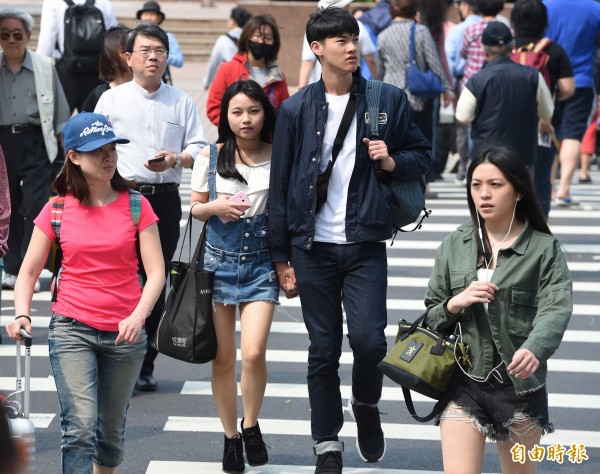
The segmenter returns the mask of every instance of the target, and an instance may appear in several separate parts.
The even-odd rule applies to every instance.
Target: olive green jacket
[[[452,330],[456,323],[460,321],[464,342],[470,346],[470,356],[473,366],[467,373],[477,377],[486,377],[493,368],[494,344],[507,367],[518,348],[528,348],[540,360],[540,366],[532,376],[526,379],[511,378],[517,395],[536,390],[545,385],[547,372],[547,361],[558,348],[572,313],[572,279],[559,243],[553,236],[536,231],[528,224],[512,246],[499,252],[497,263],[491,281],[500,288],[488,307],[488,317],[482,303],[477,303],[463,310],[455,316],[446,314],[443,305],[447,299],[465,290],[476,279],[477,245],[477,229],[471,224],[465,224],[445,238],[436,252],[436,257],[428,287],[425,303],[429,311],[426,321],[430,328],[437,330]]]

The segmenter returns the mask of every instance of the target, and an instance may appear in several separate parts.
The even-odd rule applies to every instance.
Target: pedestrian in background
[[[561,120],[557,127],[557,134],[561,144],[559,153],[560,169],[560,181],[554,196],[554,203],[560,206],[569,206],[575,203],[570,194],[570,184],[580,159],[581,142],[592,117],[595,103],[594,59],[600,34],[600,4],[594,0],[544,0],[548,14],[548,28],[546,33],[549,38],[563,47],[570,58],[575,79],[575,91],[573,96],[557,104]]]
[[[75,109],[82,111],[83,103],[91,91],[100,84],[97,66],[88,71],[75,73],[70,71],[62,58],[64,52],[65,24],[65,12],[69,6],[66,0],[43,0],[42,7],[40,30],[37,45],[37,53],[54,59],[59,77],[66,96],[71,115]],[[110,0],[94,0],[93,6],[101,12],[105,29],[116,26],[117,22]],[[74,5],[84,5],[87,0],[72,0]]]
[[[545,37],[545,31],[547,27],[547,8],[540,0],[520,0],[514,4],[511,14],[511,24],[515,34],[513,46],[517,49],[531,44],[538,45]],[[560,124],[560,113],[556,104],[571,97],[575,90],[575,82],[570,60],[565,50],[558,43],[551,42],[542,50],[547,56],[546,67],[549,80],[549,88],[554,100],[555,106],[552,123],[555,127]],[[548,135],[546,143],[541,144],[538,139],[536,166],[534,174],[534,187],[544,214],[548,219],[552,198],[552,187],[551,172],[557,151],[552,139]]]
[[[279,29],[274,19],[268,15],[258,15],[249,19],[242,31],[238,44],[238,53],[228,62],[221,64],[210,87],[207,102],[207,116],[214,125],[218,126],[221,104],[225,91],[232,83],[242,79],[251,79],[257,82],[263,89],[276,110],[284,100],[290,97],[285,77],[276,62],[281,45]]]
[[[269,243],[280,286],[289,298],[300,294],[302,311],[310,340],[307,378],[310,404],[312,438],[315,442],[316,474],[341,474],[343,445],[338,436],[344,422],[339,372],[345,317],[352,356],[352,388],[347,407],[356,420],[358,453],[365,462],[378,462],[384,457],[386,446],[378,405],[382,388],[382,375],[376,367],[386,353],[385,328],[387,324],[386,298],[387,284],[387,263],[385,242],[392,234],[391,198],[387,186],[377,179],[375,161],[385,175],[417,179],[431,170],[430,146],[412,119],[412,111],[405,94],[389,84],[382,84],[379,105],[379,121],[384,122],[379,139],[369,140],[366,93],[368,83],[358,72],[359,57],[357,20],[345,9],[330,7],[313,13],[306,26],[307,38],[322,67],[322,79],[304,88],[283,103],[276,122],[269,194]],[[326,200],[317,208],[317,176],[330,168]],[[345,110],[356,105],[346,136],[336,139]],[[333,142],[343,142],[333,166]]]
[[[482,69],[468,81],[457,103],[456,117],[458,121],[471,125],[471,136],[473,143],[472,156],[478,156],[482,150],[494,145],[511,147],[524,162],[533,178],[536,164],[538,133],[542,136],[552,134],[551,122],[554,106],[548,87],[540,72],[535,68],[518,64],[512,61],[509,55],[513,48],[513,38],[510,29],[500,21],[488,22],[481,39],[487,61]]]
[[[3,148],[6,164],[12,212],[10,220],[9,250],[5,257],[5,272],[2,278],[2,286],[7,289],[13,289],[34,228],[33,222],[48,200],[53,172],[53,164],[59,153],[59,141],[63,126],[69,118],[69,108],[57,72],[49,59],[27,49],[34,25],[33,17],[22,9],[5,8],[0,10],[0,105],[0,144]],[[35,286],[36,292],[41,289],[38,281]]]
[[[9,231],[11,209],[10,204],[10,198],[7,173],[2,148],[0,145],[0,282],[2,279],[2,275],[4,267],[3,257],[5,256],[8,249],[7,242]],[[2,287],[0,284],[0,308],[1,306],[1,301]],[[0,344],[2,341],[2,337],[0,333]]]
[[[120,157],[118,164],[120,174],[126,178],[135,180],[137,190],[147,198],[159,219],[158,226],[165,270],[167,269],[176,249],[179,238],[182,213],[179,187],[182,177],[182,168],[192,168],[195,157],[206,143],[203,127],[194,101],[188,94],[161,81],[169,55],[167,34],[157,25],[147,21],[140,21],[128,34],[126,39],[125,58],[133,73],[133,80],[111,89],[102,94],[97,104],[95,111],[109,117],[117,134],[127,135],[131,142],[128,146],[117,145]],[[158,385],[154,375],[154,362],[159,352],[149,343],[154,337],[164,307],[166,290],[165,287],[146,322],[148,342],[147,352],[135,388],[142,391],[155,391]]]
[[[170,70],[170,66],[181,68],[184,64],[184,58],[180,46],[173,33],[166,31],[168,39],[168,48],[169,52],[167,62],[167,67],[163,75],[163,80],[167,83],[171,85],[173,84],[172,77]],[[145,21],[149,21],[157,25],[161,25],[165,19],[165,15],[161,10],[161,8],[157,1],[146,1],[143,6],[142,9],[138,10],[136,16],[138,20]]]
[[[125,49],[126,37],[130,29],[121,24],[108,30],[105,35],[99,61],[99,78],[105,82],[92,90],[84,102],[82,107],[82,111],[93,112],[101,95],[106,91],[119,85],[132,80],[133,74],[127,63],[125,56]]]
[[[63,474],[99,472],[114,473],[123,460],[126,415],[136,379],[145,353],[146,343],[144,324],[164,285],[164,270],[157,225],[157,218],[146,199],[139,196],[139,222],[134,226],[134,208],[130,191],[135,183],[125,179],[118,173],[116,143],[127,144],[129,140],[116,137],[108,120],[102,115],[84,112],[71,119],[64,127],[65,166],[53,184],[59,198],[60,226],[56,226],[57,217],[53,201],[48,202],[35,221],[34,232],[15,286],[15,319],[6,326],[11,339],[22,341],[21,328],[31,333],[31,305],[35,282],[44,266],[54,242],[58,239],[62,258],[49,327],[49,356],[60,405],[62,434],[61,445]],[[137,245],[147,276],[142,290],[138,273]]]
[[[228,30],[228,34],[219,36],[212,49],[210,57],[208,62],[206,75],[203,81],[205,90],[209,88],[219,67],[222,63],[230,60],[234,57],[238,50],[238,45],[242,30],[246,23],[252,16],[247,10],[241,7],[234,7],[231,11],[230,17],[227,22]]]
[[[215,272],[213,294],[215,327],[217,336],[217,355],[212,364],[212,387],[213,399],[224,430],[223,472],[244,472],[244,446],[249,466],[256,466],[268,463],[268,456],[257,418],[265,395],[267,379],[266,350],[268,337],[275,306],[278,302],[279,287],[267,245],[268,193],[271,164],[271,145],[275,120],[274,110],[262,88],[254,80],[233,82],[224,93],[220,113],[219,136],[216,144],[205,148],[195,162],[192,178],[191,212],[194,217],[207,223],[207,238],[204,263],[205,270]],[[241,357],[242,362],[241,385],[243,416],[240,426],[241,434],[237,431],[237,401],[235,329],[236,307],[240,311]],[[249,201],[242,203],[228,199],[242,191]]]
[[[479,20],[471,24],[466,27],[463,36],[463,41],[460,53],[461,57],[465,59],[466,63],[462,80],[462,86],[464,87],[472,76],[478,72],[486,61],[486,57],[482,46],[481,39],[482,34],[489,22],[496,20],[496,16],[501,12],[504,6],[504,0],[476,0],[477,4],[477,11],[480,16]]]
[[[503,473],[536,473],[537,462],[525,456],[523,465],[514,461],[510,450],[518,442],[528,452],[540,443],[541,435],[555,431],[548,415],[547,362],[559,346],[573,310],[571,277],[560,243],[551,234],[537,200],[528,171],[522,159],[507,148],[493,147],[482,151],[471,164],[467,176],[467,199],[471,220],[446,237],[437,250],[425,300],[428,310],[427,325],[434,330],[459,333],[460,341],[469,346],[470,365],[464,369],[460,364],[456,382],[458,388],[449,404],[439,417],[444,471],[452,473],[481,473],[486,439],[495,440]]]

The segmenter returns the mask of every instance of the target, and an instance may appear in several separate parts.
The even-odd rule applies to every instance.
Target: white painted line
[[[600,373],[600,361],[585,360],[579,359],[550,359],[548,362],[548,367],[550,371],[559,372],[586,373]],[[267,362],[278,363],[296,363],[307,364],[308,352],[304,350],[300,351],[292,350],[281,350],[267,349]],[[32,344],[32,357],[48,357],[48,346]],[[4,345],[0,345],[0,357],[15,357],[14,347],[8,347]],[[340,364],[353,364],[353,357],[351,352],[342,352],[340,360]],[[241,352],[238,348],[237,353],[237,360],[241,362]]]
[[[49,376],[50,377],[31,377],[30,382],[31,383],[30,388],[32,392],[38,392],[42,391],[47,392],[56,392],[56,385],[53,377]],[[5,392],[14,391],[16,387],[16,381],[15,377],[0,377],[0,391]]]
[[[440,441],[439,428],[431,425],[419,424],[382,423],[382,429],[387,439]],[[222,433],[223,429],[219,418],[169,416],[163,431],[202,432]],[[600,448],[600,431],[558,430],[556,432],[543,438],[540,444],[547,445],[561,443],[564,447],[573,444],[583,444],[587,448]],[[309,420],[277,420],[260,418],[261,432],[267,435],[288,435],[292,434],[309,436],[311,432]],[[346,420],[339,434],[342,437],[356,438],[356,426],[354,422]]]
[[[600,409],[600,395],[588,395],[556,393],[549,393],[549,406],[557,408],[590,409]],[[300,398],[304,399],[308,398],[308,389],[306,384],[294,384],[268,383],[266,389],[265,397],[286,398]],[[180,393],[184,395],[207,396],[212,396],[211,383],[202,381],[186,381],[184,384]],[[382,393],[381,400],[388,401],[403,401],[404,397],[400,386],[384,386]],[[436,401],[414,392],[411,395],[414,402],[423,402],[432,403]],[[340,388],[343,400],[349,398],[351,391],[351,387],[343,384]],[[241,394],[241,389],[238,382],[238,394]]]
[[[400,267],[405,268],[416,267],[433,268],[434,260],[433,258],[406,258],[388,257],[388,266],[393,267]],[[600,263],[592,262],[574,262],[567,260],[568,267],[571,271],[594,272],[600,272]]]
[[[36,429],[47,429],[54,418],[57,415],[53,413],[30,413],[30,419],[34,425]]]
[[[145,474],[222,474],[222,467],[221,463],[196,462],[171,461],[151,461]],[[316,466],[272,465],[268,464],[255,469],[249,466],[246,467],[244,474],[313,474]],[[403,469],[383,469],[375,467],[354,468],[344,467],[343,474],[444,474],[440,471],[407,470]],[[314,458],[310,452],[306,458]]]

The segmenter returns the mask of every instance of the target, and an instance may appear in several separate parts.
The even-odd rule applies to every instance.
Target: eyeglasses
[[[168,52],[165,48],[161,47],[158,47],[154,48],[144,48],[137,50],[132,51],[139,54],[143,57],[148,57],[153,51],[157,57],[162,57],[167,56]]]
[[[0,33],[0,37],[3,41],[7,41],[8,40],[12,37],[15,41],[21,41],[24,37],[24,33],[21,31],[14,31],[12,32],[4,32]]]

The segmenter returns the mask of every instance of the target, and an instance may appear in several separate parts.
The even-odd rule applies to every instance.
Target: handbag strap
[[[410,34],[410,64],[415,63],[416,51],[415,40],[415,36],[416,24],[414,21],[411,25]]]
[[[417,415],[414,406],[410,390],[401,386],[403,393],[406,407],[412,418],[421,423],[427,422],[431,420],[442,412],[451,400],[458,386],[456,376],[453,378],[451,383],[441,399],[436,402],[432,410],[429,414],[422,417]]]
[[[216,177],[217,155],[217,148],[216,144],[211,144],[209,148],[210,152],[209,157],[209,170],[208,175],[209,197],[210,202],[216,200]]]

